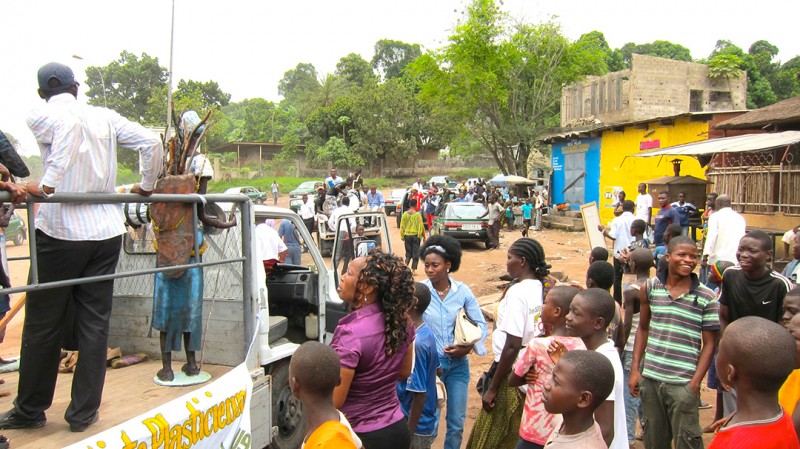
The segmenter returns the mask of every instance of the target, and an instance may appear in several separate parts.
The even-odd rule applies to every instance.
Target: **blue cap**
[[[79,84],[75,80],[73,72],[71,68],[63,64],[52,62],[41,67],[38,72],[38,81],[40,89],[49,93],[59,91],[63,91],[70,86]],[[50,87],[50,81],[54,79],[58,81],[58,85],[54,87]]]

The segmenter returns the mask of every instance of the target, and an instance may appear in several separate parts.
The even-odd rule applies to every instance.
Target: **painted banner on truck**
[[[245,364],[241,364],[215,381],[202,386],[194,391],[117,426],[92,436],[68,448],[97,449],[186,449],[190,448],[239,449],[250,449],[251,437],[250,405],[253,385],[248,369]]]

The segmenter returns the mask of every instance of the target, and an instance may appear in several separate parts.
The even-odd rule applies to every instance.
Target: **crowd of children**
[[[627,201],[617,218],[624,217],[611,228],[600,229],[609,237],[626,243],[614,247],[615,266],[608,262],[609,250],[597,247],[591,252],[584,290],[577,286],[552,285],[542,247],[534,239],[522,238],[509,248],[507,272],[514,281],[498,303],[493,342],[494,363],[481,391],[483,405],[466,446],[471,449],[598,448],[626,449],[642,437],[646,449],[703,448],[703,432],[716,432],[710,448],[800,448],[800,288],[795,286],[797,266],[800,262],[800,237],[790,236],[793,260],[782,275],[770,268],[773,238],[760,231],[748,231],[738,242],[735,262],[716,258],[708,267],[708,280],[701,280],[696,272],[701,258],[696,241],[683,234],[681,222],[660,226],[662,243],[651,252],[646,220],[633,216],[635,205]],[[437,435],[438,423],[437,376],[442,371],[433,335],[422,316],[432,300],[428,286],[417,286],[415,307],[408,312],[416,331],[413,371],[407,380],[398,381],[397,395],[408,422],[411,448],[430,448]],[[322,373],[313,378],[308,373],[326,371],[318,366],[296,376],[292,370],[292,388],[307,408],[319,409],[308,415],[309,429],[306,447],[360,447],[357,437],[329,398],[334,388]],[[700,392],[703,381],[717,393],[715,421],[702,429],[699,418]],[[325,360],[338,367],[338,360],[315,355],[317,365]],[[534,220],[531,208],[522,208],[525,220]],[[620,270],[624,277],[620,287],[614,286]],[[611,294],[612,287],[622,294],[617,302]],[[303,351],[293,356],[303,362]],[[315,443],[326,437],[333,443]]]

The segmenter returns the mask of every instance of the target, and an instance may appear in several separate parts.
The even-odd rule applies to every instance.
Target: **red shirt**
[[[746,422],[734,424],[729,427],[723,427],[717,434],[708,449],[800,449],[797,436],[791,417],[783,411],[779,416],[765,420]]]

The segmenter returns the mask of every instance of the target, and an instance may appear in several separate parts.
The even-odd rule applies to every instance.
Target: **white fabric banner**
[[[205,448],[245,449],[250,448],[251,434],[250,406],[253,385],[247,366],[243,363],[213,382],[202,386],[196,390],[121,424],[67,447],[77,449],[129,449],[168,448],[172,449]]]

